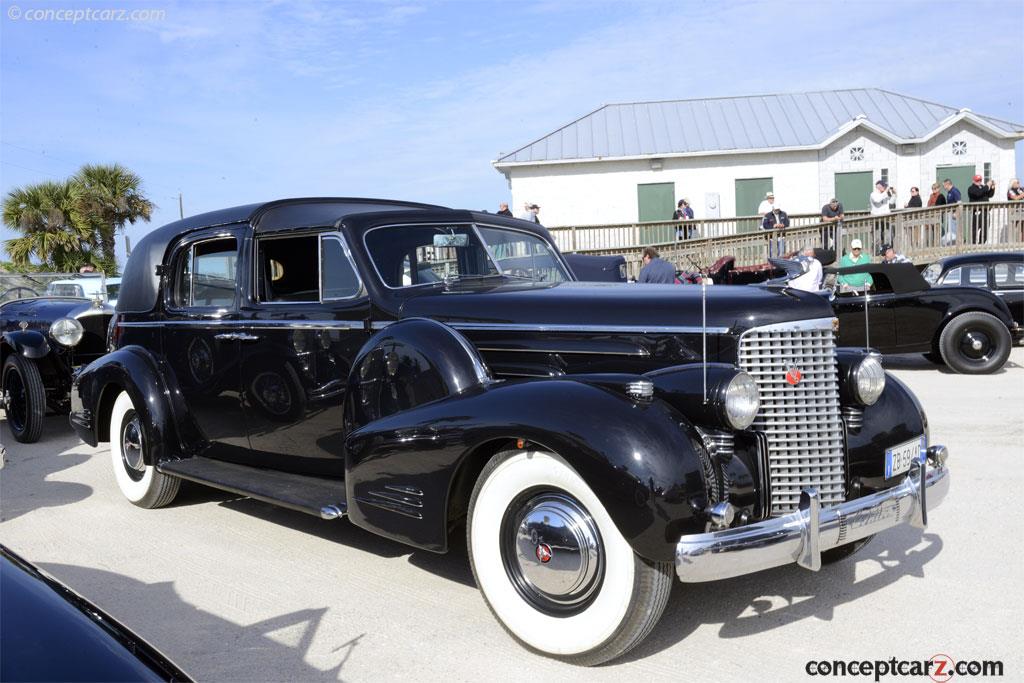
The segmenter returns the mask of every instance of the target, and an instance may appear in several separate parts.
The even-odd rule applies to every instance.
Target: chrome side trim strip
[[[564,354],[591,355],[606,355],[640,357],[647,357],[651,354],[645,349],[639,349],[635,351],[596,351],[580,349],[543,349],[521,348],[512,348],[490,347],[481,346],[477,349],[482,352],[525,353]]]
[[[600,333],[641,334],[663,333],[668,334],[700,334],[704,329],[698,326],[626,325],[592,325],[546,324],[492,323],[458,322],[445,322],[445,324],[459,330],[474,331],[519,331],[542,332],[577,332]],[[727,334],[731,328],[723,327],[708,327],[706,331],[711,334]]]
[[[309,321],[287,320],[175,320],[171,321],[139,321],[117,322],[120,327],[190,327],[200,329],[217,329],[228,328],[251,329],[328,329],[361,330],[365,329],[365,323],[361,321],[329,321],[323,320]]]

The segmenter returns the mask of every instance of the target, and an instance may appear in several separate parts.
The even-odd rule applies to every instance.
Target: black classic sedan
[[[1005,302],[1013,318],[1019,327],[1024,328],[1024,252],[988,252],[956,255],[937,260],[923,269],[922,276],[933,286],[975,287],[989,290]]]
[[[514,638],[535,651],[578,664],[595,665],[623,654],[647,636],[665,609],[674,578],[695,584],[794,563],[811,570],[851,554],[879,532],[899,524],[926,525],[929,510],[943,500],[950,483],[946,449],[933,443],[926,416],[908,388],[886,373],[872,352],[836,346],[836,319],[826,298],[785,288],[691,287],[578,282],[544,228],[517,219],[428,205],[370,199],[297,199],[230,208],[157,228],[139,243],[126,266],[112,334],[112,352],[82,370],[73,386],[71,424],[87,443],[109,442],[113,476],[125,498],[139,507],[156,508],[172,502],[185,479],[330,519],[342,519],[402,543],[442,553],[464,532],[477,585],[491,610]]]
[[[833,305],[840,322],[840,343],[874,348],[884,353],[923,353],[935,363],[942,363],[956,372],[974,374],[990,373],[1001,369],[1008,357],[1014,340],[1020,338],[1022,329],[1002,299],[983,289],[959,286],[932,287],[912,263],[883,263],[824,270],[840,275],[868,274],[872,279],[872,287],[866,292],[836,290]]]
[[[73,371],[106,353],[106,333],[114,309],[101,298],[92,299],[75,296],[34,296],[0,303],[0,408],[4,409],[8,425],[14,438],[21,443],[35,442],[41,437],[44,417],[47,412],[67,414],[69,407],[69,396]]]

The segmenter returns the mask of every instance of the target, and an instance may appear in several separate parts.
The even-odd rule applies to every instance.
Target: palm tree
[[[138,219],[149,220],[155,205],[143,195],[141,177],[119,164],[84,165],[72,179],[82,188],[82,212],[96,232],[100,248],[100,267],[109,274],[118,273],[115,251],[116,235],[124,230],[126,223],[134,224]]]
[[[58,271],[73,272],[90,260],[90,253],[96,245],[95,232],[84,219],[81,212],[81,188],[72,181],[48,181],[11,190],[3,201],[3,223],[23,236],[5,241],[4,246],[14,264],[22,267],[31,265],[33,256],[48,267]]]

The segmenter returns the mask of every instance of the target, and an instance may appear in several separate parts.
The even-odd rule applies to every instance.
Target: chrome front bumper
[[[821,568],[821,552],[853,542],[906,522],[919,528],[926,527],[928,510],[938,505],[946,496],[949,486],[949,476],[944,446],[929,447],[926,462],[916,462],[904,480],[898,486],[822,510],[816,489],[806,489],[802,492],[799,509],[790,514],[741,527],[681,537],[676,547],[675,563],[678,579],[688,583],[718,580],[747,574],[795,562],[803,567],[816,571]],[[927,473],[922,481],[921,471]]]

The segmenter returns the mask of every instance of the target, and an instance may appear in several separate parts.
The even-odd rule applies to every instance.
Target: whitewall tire
[[[116,481],[123,495],[132,503],[142,508],[157,508],[169,504],[177,494],[180,484],[180,479],[160,473],[154,466],[145,464],[148,446],[140,415],[136,411],[129,395],[122,391],[115,401],[111,414],[110,429],[110,445],[111,461]]]
[[[665,608],[673,581],[671,562],[652,562],[636,555],[590,488],[568,463],[556,454],[540,451],[507,451],[494,456],[481,473],[471,497],[467,534],[469,554],[474,577],[490,609],[508,632],[524,645],[540,653],[581,665],[596,665],[618,657],[639,643],[653,628]]]

